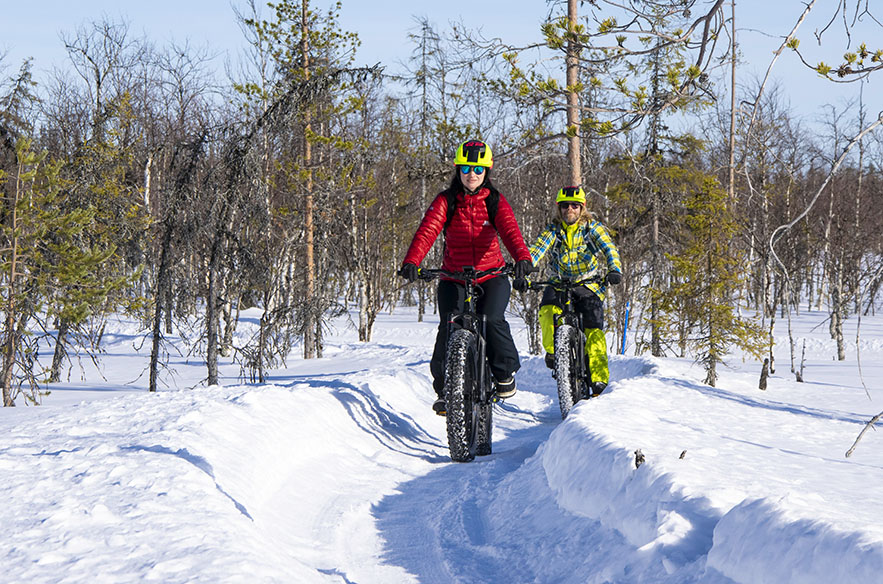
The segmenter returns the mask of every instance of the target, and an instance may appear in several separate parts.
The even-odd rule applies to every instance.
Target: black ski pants
[[[498,276],[483,282],[480,286],[482,293],[477,297],[477,313],[486,315],[486,325],[487,357],[491,372],[495,379],[504,380],[515,373],[520,367],[520,361],[505,314],[512,289],[507,276]],[[443,397],[446,352],[448,340],[448,323],[451,313],[456,310],[462,310],[465,299],[465,286],[457,282],[442,280],[438,285],[437,298],[440,321],[434,350],[430,365],[434,389],[439,397]]]

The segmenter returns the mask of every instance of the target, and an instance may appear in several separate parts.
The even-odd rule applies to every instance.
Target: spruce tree
[[[37,347],[32,330],[49,330],[47,319],[60,318],[73,323],[82,322],[91,312],[93,306],[100,305],[111,291],[123,285],[125,278],[109,279],[101,277],[102,266],[115,254],[115,247],[89,245],[83,236],[94,225],[95,209],[86,207],[67,209],[63,207],[63,181],[59,175],[63,163],[48,160],[47,154],[34,152],[30,139],[19,138],[15,147],[16,165],[11,171],[0,171],[0,204],[3,220],[0,226],[0,290],[2,294],[2,368],[0,378],[4,406],[14,406],[16,397],[21,393],[31,402],[39,403]]]
[[[706,383],[714,387],[718,376],[717,367],[724,362],[724,358],[735,346],[760,359],[767,345],[761,323],[739,317],[737,307],[740,300],[736,294],[744,288],[742,280],[747,276],[741,251],[730,245],[740,226],[727,204],[727,194],[716,178],[694,169],[669,166],[668,173],[682,184],[685,195],[678,239],[680,247],[676,253],[666,254],[672,265],[672,280],[669,289],[660,292],[661,304],[670,324],[688,324],[692,328],[687,335],[681,337],[706,371]]]

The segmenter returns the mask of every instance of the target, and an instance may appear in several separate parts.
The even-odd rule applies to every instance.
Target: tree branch
[[[872,123],[851,139],[849,143],[836,161],[814,196],[805,209],[793,220],[787,224],[781,225],[774,230],[770,238],[769,243],[770,252],[787,278],[789,274],[784,264],[775,251],[775,245],[779,238],[782,236],[800,221],[806,217],[830,181],[845,159],[850,150],[867,134],[883,123],[883,112],[880,112],[876,121]]]
[[[859,442],[867,431],[869,429],[883,416],[883,412],[880,412],[870,420],[859,434],[856,439],[851,448],[845,453],[845,457],[849,458],[856,448]]]

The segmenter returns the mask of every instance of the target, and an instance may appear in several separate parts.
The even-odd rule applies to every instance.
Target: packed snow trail
[[[757,391],[755,373],[727,372],[716,390],[700,383],[701,372],[688,361],[613,356],[611,385],[601,397],[580,404],[561,422],[554,383],[539,357],[524,357],[517,397],[495,408],[494,454],[462,465],[449,462],[443,419],[431,412],[432,391],[427,367],[435,323],[414,324],[405,316],[388,317],[392,325],[373,343],[329,342],[324,359],[293,361],[263,386],[231,386],[132,394],[73,406],[6,409],[0,419],[0,490],[8,504],[0,507],[0,520],[11,543],[2,554],[2,582],[334,582],[383,583],[514,582],[618,584],[703,584],[876,581],[883,568],[883,509],[881,440],[871,433],[850,461],[841,457],[865,421],[881,408],[833,368],[831,380],[800,384],[774,377],[767,392]],[[881,378],[883,344],[874,340],[863,357],[866,375]],[[634,449],[644,451],[646,463],[635,468]],[[131,364],[120,340],[114,351]]]
[[[167,582],[492,582],[580,582],[609,580],[612,557],[623,571],[633,549],[614,531],[559,509],[545,481],[537,448],[561,422],[550,377],[538,359],[528,359],[519,378],[522,388],[515,400],[496,408],[494,454],[464,465],[449,462],[443,420],[430,411],[431,389],[426,351],[386,345],[354,345],[340,348],[347,358],[302,362],[263,387],[221,387],[124,396],[66,408],[22,409],[13,412],[0,451],[8,498],[17,504],[3,512],[3,524],[17,535],[6,559],[6,582],[76,582],[153,580]],[[642,568],[640,581],[662,566]],[[530,388],[544,384],[544,393]]]

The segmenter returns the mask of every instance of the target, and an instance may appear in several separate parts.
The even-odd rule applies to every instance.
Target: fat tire
[[[572,408],[582,397],[582,390],[580,376],[578,369],[578,355],[576,351],[581,350],[578,332],[575,328],[569,325],[561,325],[556,329],[554,338],[555,356],[555,375],[557,383],[560,410],[562,419],[565,419]]]
[[[475,366],[477,359],[476,334],[464,329],[458,329],[451,334],[447,349],[445,380],[444,388],[447,405],[446,423],[449,449],[453,462],[468,462],[474,459],[476,454],[480,424],[480,413],[474,395],[477,390],[478,375]]]

